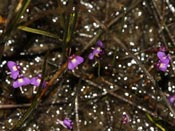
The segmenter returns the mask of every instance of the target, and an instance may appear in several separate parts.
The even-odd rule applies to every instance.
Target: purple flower
[[[157,56],[161,62],[165,63],[169,63],[170,61],[170,56],[165,53],[166,52],[159,51],[158,53],[157,51]]]
[[[83,63],[84,59],[83,57],[75,55],[73,55],[69,57],[68,60],[68,68],[69,70],[73,70],[75,68],[80,64]]]
[[[130,120],[129,116],[125,113],[122,115],[121,123],[123,124],[127,124]]]
[[[157,64],[157,68],[162,71],[165,72],[167,70],[170,60],[170,56],[166,54],[166,53],[162,51],[158,51],[157,54],[157,58],[158,56],[159,60]]]
[[[88,58],[91,60],[93,60],[95,56],[96,57],[100,57],[103,53],[104,55],[104,46],[102,42],[103,41],[98,40],[96,44],[96,47],[91,49],[93,49],[93,51],[89,54]]]
[[[7,65],[11,73],[11,76],[13,79],[17,79],[18,75],[19,77],[20,66],[18,65],[13,61],[9,61],[8,60]]]
[[[73,124],[72,120],[71,120],[67,118],[66,117],[63,121],[64,126],[68,129],[72,130],[73,128]]]
[[[33,77],[30,82],[30,84],[35,85],[33,86],[39,87],[41,80],[41,75],[40,73],[37,77]],[[43,81],[42,87],[46,87],[46,83],[47,82]]]
[[[73,124],[72,120],[71,120],[67,118],[66,117],[63,121],[58,119],[57,118],[56,124],[60,124],[64,127],[70,130],[74,129],[73,128]]]
[[[30,79],[26,77],[20,76],[22,77],[17,78],[17,80],[13,82],[13,87],[16,88],[28,85],[30,84]]]
[[[22,76],[21,75],[18,79],[17,77],[17,80],[13,82],[13,88],[20,88],[22,94],[23,93],[24,93],[22,89],[22,86],[26,86],[26,85],[30,84],[30,79],[26,77]]]
[[[162,71],[165,72],[167,70],[169,63],[164,63],[160,61],[157,63],[157,68]]]
[[[175,95],[172,95],[168,97],[169,103],[172,104],[175,102]]]
[[[36,87],[40,87],[39,86],[41,82],[41,78],[42,78],[40,73],[37,77],[33,77],[30,81],[30,84],[34,85],[33,92],[34,94],[38,93],[36,91]],[[46,87],[46,81],[43,81],[42,86],[43,88]]]

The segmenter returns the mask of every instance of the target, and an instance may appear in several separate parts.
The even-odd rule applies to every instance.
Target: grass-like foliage
[[[174,83],[175,75],[174,57],[175,51],[174,29],[175,17],[175,4],[173,1],[137,0],[124,0],[120,1],[112,0],[57,0],[45,0],[41,1],[21,0],[18,1],[12,0],[1,3],[0,10],[0,97],[0,114],[1,122],[0,130],[23,131],[35,130],[40,131],[66,130],[83,131],[103,131],[145,131],[150,130],[173,131],[175,128],[175,81]]]

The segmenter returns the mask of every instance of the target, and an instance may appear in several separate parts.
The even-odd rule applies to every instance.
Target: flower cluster
[[[23,94],[22,86],[26,86],[30,84],[34,86],[34,91],[32,92],[36,93],[35,88],[38,87],[39,87],[41,80],[41,76],[40,74],[37,76],[30,79],[31,78],[26,77],[22,74],[20,74],[21,68],[16,62],[12,61],[8,61],[7,64],[8,67],[10,71],[10,75],[13,80],[14,80],[13,83],[13,88],[20,88],[20,89]],[[44,81],[43,80],[42,87],[45,87],[46,86],[46,82]]]
[[[158,51],[157,54],[157,58],[158,56],[159,60],[157,64],[157,68],[161,71],[165,72],[167,70],[170,60],[170,56],[165,53],[165,51]]]
[[[98,40],[100,41],[97,41],[96,46],[92,48],[94,50],[89,54],[88,58],[91,60],[92,60],[96,57],[99,58],[103,53],[104,55],[104,46],[102,42],[103,41]],[[84,62],[84,58],[80,56],[74,54],[68,58],[68,68],[69,70],[73,70],[79,65]]]

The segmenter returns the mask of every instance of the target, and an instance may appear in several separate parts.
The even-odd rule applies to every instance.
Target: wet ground
[[[171,131],[175,130],[174,104],[175,96],[175,86],[174,79],[175,69],[174,65],[175,29],[175,2],[172,0],[114,0],[100,0],[96,1],[90,0],[52,0],[32,1],[28,0],[12,1],[9,0],[0,5],[0,31],[1,35],[0,42],[0,77],[0,130],[5,131],[11,130],[42,131],[64,131],[68,130],[57,121],[69,118],[74,122],[72,131]],[[19,88],[13,88],[13,82],[24,76],[31,79],[39,74],[42,74],[41,81],[46,81],[46,87],[36,87],[37,95],[34,91],[34,86],[30,84],[22,87],[23,94]],[[156,53],[165,47],[165,52],[171,59],[166,71],[160,71],[157,67],[158,58]],[[82,56],[85,60],[73,70],[68,69],[67,65],[70,61],[71,54]],[[20,68],[18,78],[13,79],[10,75],[12,73],[7,65],[8,61],[14,61]],[[102,54],[96,55],[90,61],[89,54],[93,52],[98,40],[101,40],[104,45]],[[124,113],[128,116],[126,122],[123,122]],[[172,95],[172,104],[168,99]]]

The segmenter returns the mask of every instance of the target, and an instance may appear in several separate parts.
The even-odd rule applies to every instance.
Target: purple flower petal
[[[42,81],[36,77],[33,77],[31,80],[31,84],[37,87],[40,85],[40,81]]]
[[[7,64],[7,65],[11,72],[12,69],[12,71],[16,71],[17,69],[17,68],[15,69],[12,67],[18,65],[16,63],[12,61],[8,61]]]
[[[13,78],[15,80],[19,75],[19,71],[15,71],[17,72],[11,72],[11,76],[10,74],[11,78]]]
[[[166,57],[166,56],[165,52],[159,51],[157,52],[157,56],[160,60],[161,59],[164,57]]]
[[[171,105],[172,104],[175,102],[175,95],[171,95],[173,96],[169,96],[168,99]]]
[[[88,58],[91,60],[93,60],[95,56],[96,57],[100,57],[103,53],[104,55],[104,46],[102,42],[102,41],[99,40],[98,42],[97,40],[96,47],[92,49],[94,50],[89,54]]]
[[[83,63],[84,59],[84,58],[80,56],[73,55],[69,57],[68,62],[68,69],[72,70],[78,66],[79,64]]]
[[[15,81],[13,83],[13,87],[16,88],[23,86],[25,86],[29,84],[30,84],[30,79],[26,77],[21,77],[19,78]]]
[[[168,58],[166,59],[165,59],[162,61],[160,62],[167,64],[168,65],[170,61],[170,59]]]
[[[160,60],[157,65],[158,69],[164,72],[167,70],[168,64],[166,63],[162,63]]]
[[[30,82],[30,84],[35,85],[33,86],[39,87],[41,80],[41,75],[40,73],[37,77],[33,77]],[[46,83],[47,82],[43,81],[42,87],[46,87]]]
[[[7,64],[8,67],[11,73],[11,77],[14,79],[16,79],[19,75],[20,66],[16,64],[16,63],[12,61],[8,61]]]
[[[16,88],[20,87],[19,82],[18,81],[14,81],[13,83],[13,87]]]
[[[93,50],[93,54],[96,56],[100,55],[100,54],[103,50],[101,49],[103,48],[97,47]]]
[[[81,56],[76,56],[77,63],[78,65],[84,62],[84,58],[80,57]]]
[[[68,129],[72,130],[73,128],[73,123],[70,119],[66,118],[63,120],[63,122],[64,126]]]
[[[22,78],[24,79],[24,85],[26,85],[30,84],[30,79],[26,77]]]
[[[127,124],[130,120],[129,116],[127,115],[129,114],[123,114],[122,117],[121,121],[123,124]]]
[[[68,69],[72,70],[77,66],[71,62],[69,62],[68,65]]]
[[[98,40],[96,44],[96,46],[103,48],[104,48],[104,45],[101,40]]]
[[[170,59],[170,56],[165,53],[166,52],[159,51],[157,54],[157,56],[161,62],[168,63],[169,63]]]
[[[94,53],[90,53],[88,57],[91,61],[92,60],[94,59]]]
[[[157,58],[158,56],[159,60],[157,64],[157,68],[162,71],[165,72],[167,70],[170,60],[170,56],[168,55],[163,51],[158,51],[157,54]],[[162,48],[162,50],[163,50],[163,49]]]

